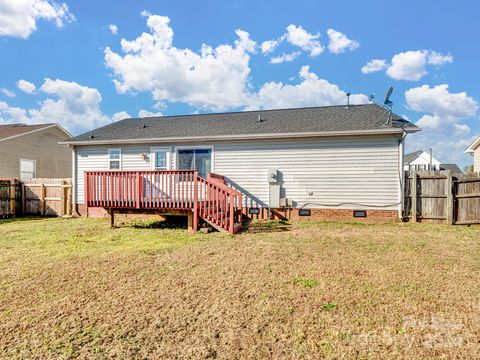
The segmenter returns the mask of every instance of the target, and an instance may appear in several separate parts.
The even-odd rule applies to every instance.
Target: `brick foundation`
[[[311,220],[324,220],[348,222],[352,221],[363,222],[399,222],[398,211],[394,210],[366,210],[366,217],[354,217],[353,214],[354,211],[349,209],[310,209],[311,215],[309,216],[299,216],[299,209],[272,209],[272,218],[277,219],[306,221]],[[268,217],[268,210],[261,208],[259,214],[249,214],[248,208],[243,210],[245,214],[254,221],[259,220],[266,220]]]
[[[272,215],[275,219],[296,220],[304,221],[313,220],[348,221],[369,222],[395,222],[399,221],[397,210],[366,210],[366,217],[362,218],[357,218],[353,216],[353,210],[347,209],[310,209],[312,215],[308,216],[299,216],[299,209],[272,209]],[[267,220],[268,216],[268,209],[264,208],[259,208],[259,214],[249,214],[248,209],[244,209],[244,214],[254,221],[259,220]],[[88,208],[88,217],[101,218],[109,216],[103,208]],[[138,217],[147,218],[158,217],[158,214],[117,214],[121,217]],[[78,216],[87,216],[86,208],[84,204],[77,204],[76,208]]]

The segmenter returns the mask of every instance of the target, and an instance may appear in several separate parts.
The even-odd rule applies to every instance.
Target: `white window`
[[[109,166],[109,170],[120,170],[121,168],[121,149],[108,149]]]
[[[170,159],[170,153],[169,148],[151,148],[151,161],[152,169],[155,170],[169,170],[170,166],[169,167]]]
[[[22,179],[35,178],[36,172],[36,161],[34,160],[20,159],[20,179]]]

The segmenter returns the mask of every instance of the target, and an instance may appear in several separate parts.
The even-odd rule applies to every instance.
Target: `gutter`
[[[253,134],[231,135],[207,136],[175,137],[151,138],[129,139],[94,140],[89,140],[71,141],[67,140],[58,143],[65,145],[99,145],[122,144],[155,143],[195,142],[219,141],[226,140],[240,140],[263,139],[279,139],[302,138],[322,137],[343,136],[373,135],[392,134],[414,133],[421,130],[418,128],[409,128],[405,129],[399,128],[391,128],[387,129],[364,130],[350,131],[336,131],[316,132],[265,134]]]
[[[474,140],[472,144],[463,152],[465,153],[474,153],[475,149],[479,146],[480,146],[480,137],[478,137],[478,138]]]

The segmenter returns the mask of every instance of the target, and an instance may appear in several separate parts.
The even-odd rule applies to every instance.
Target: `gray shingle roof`
[[[409,131],[419,131],[418,127],[394,114],[392,124],[386,126],[387,114],[385,109],[373,104],[366,105],[353,105],[348,108],[344,106],[333,106],[272,110],[238,112],[192,115],[125,119],[94,130],[72,138],[68,142],[86,141],[90,142],[101,141],[129,140],[200,137],[210,138],[216,136],[238,136],[268,134],[273,136],[277,134],[374,131],[404,128]]]
[[[416,151],[411,153],[405,154],[404,159],[404,164],[409,164],[418,158],[423,152],[423,150],[418,150]]]

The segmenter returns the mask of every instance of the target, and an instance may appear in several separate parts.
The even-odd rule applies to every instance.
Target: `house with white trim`
[[[334,106],[288,109],[126,119],[92,130],[63,142],[73,149],[73,179],[75,208],[80,215],[93,215],[98,208],[124,210],[128,208],[162,210],[167,203],[171,210],[196,205],[210,209],[225,206],[224,198],[231,195],[228,189],[235,190],[235,206],[239,206],[244,216],[254,217],[266,214],[289,218],[298,217],[349,220],[359,217],[373,221],[398,220],[402,215],[404,170],[404,146],[407,135],[420,130],[417,126],[395,114],[390,115],[382,108],[374,104],[366,105]],[[199,196],[208,186],[210,192]],[[198,210],[187,208],[196,216]],[[190,182],[201,185],[191,187]]]
[[[0,125],[0,178],[17,178],[21,179],[30,178],[66,178],[71,176],[72,166],[72,153],[71,149],[64,145],[60,145],[59,142],[71,137],[71,134],[58,124],[54,123],[48,124],[38,124],[34,125],[18,124],[6,124]]]
[[[470,153],[473,157],[474,161],[473,162],[474,168],[474,172],[479,173],[480,173],[480,137],[479,135],[465,151],[465,153]]]

